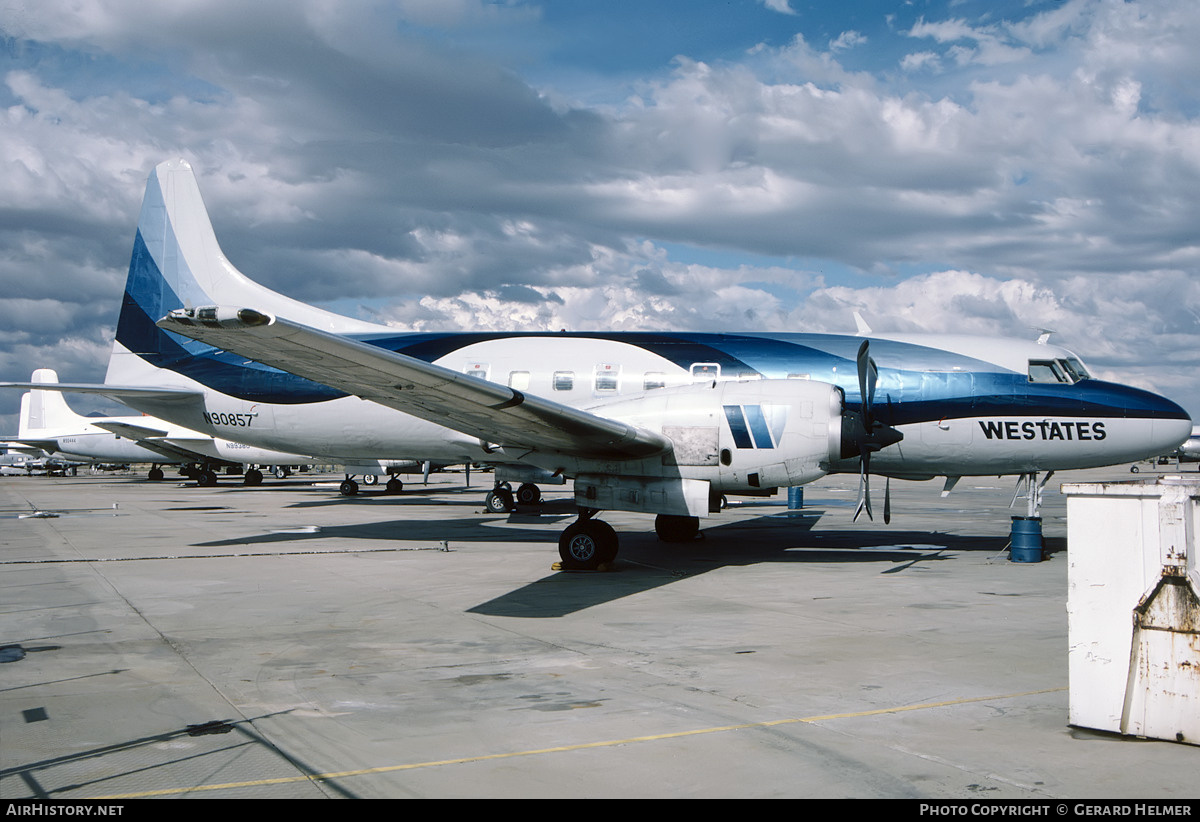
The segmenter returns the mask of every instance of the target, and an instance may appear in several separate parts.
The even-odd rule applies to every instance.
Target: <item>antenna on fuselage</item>
[[[1051,336],[1056,331],[1037,327],[1032,327],[1040,333],[1037,339],[1037,344],[1042,345],[1047,344]]]
[[[872,333],[871,329],[859,311],[855,310],[853,313],[856,325],[856,336],[864,336]]]

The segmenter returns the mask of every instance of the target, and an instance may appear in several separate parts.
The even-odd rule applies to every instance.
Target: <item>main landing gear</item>
[[[193,471],[192,476],[199,487],[215,487],[218,483],[216,472],[209,466],[202,466]]]
[[[699,518],[694,516],[685,516],[661,514],[656,517],[655,524],[655,530],[659,539],[664,542],[686,542],[694,540],[699,532]]]
[[[517,506],[530,506],[538,504],[541,500],[540,488],[536,484],[530,483],[522,483],[514,494],[509,483],[505,482],[495,486],[485,497],[485,508],[490,513],[508,513],[516,510]]]
[[[612,563],[618,554],[619,542],[616,532],[608,523],[595,519],[596,509],[581,508],[579,519],[562,532],[559,539],[559,552],[563,570],[596,570],[603,565]],[[655,522],[655,532],[662,542],[688,542],[697,538],[699,531],[699,518],[692,516],[668,515],[658,515]]]
[[[580,509],[580,519],[563,531],[559,539],[559,552],[563,570],[597,570],[601,565],[611,563],[618,553],[618,540],[615,530],[606,522],[591,518],[598,512],[594,509]]]
[[[346,475],[345,479],[339,484],[339,492],[344,496],[352,497],[359,493],[359,485],[352,475]],[[391,476],[385,485],[386,492],[390,494],[398,494],[403,490],[404,484],[398,477]],[[368,474],[363,477],[364,483],[371,486],[378,484],[378,476]]]

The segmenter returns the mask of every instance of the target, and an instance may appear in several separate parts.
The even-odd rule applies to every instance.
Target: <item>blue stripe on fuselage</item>
[[[933,420],[993,416],[1089,416],[1099,418],[1144,417],[1187,418],[1182,409],[1156,395],[1125,386],[1090,380],[1073,385],[1030,383],[1024,374],[999,369],[994,365],[936,348],[885,340],[871,340],[872,355],[880,368],[874,416],[890,426]],[[860,401],[855,359],[862,337],[821,334],[717,334],[693,332],[597,333],[533,332],[525,333],[411,333],[357,339],[431,363],[472,344],[519,337],[552,340],[567,338],[610,341],[642,348],[688,371],[694,363],[717,363],[726,377],[755,373],[777,380],[800,374],[841,387],[849,409],[859,409]],[[173,370],[224,394],[255,402],[297,404],[330,400],[347,395],[323,385],[163,330],[154,322],[184,304],[165,279],[139,233],[136,237],[117,333],[118,342],[156,367]],[[888,362],[905,362],[905,369],[887,368]]]
[[[172,310],[183,307],[183,303],[167,283],[138,231],[136,238],[115,338],[123,346],[156,367],[172,370],[224,394],[249,401],[282,404],[298,404],[331,400],[348,395],[329,387],[196,341],[158,328],[154,323]]]

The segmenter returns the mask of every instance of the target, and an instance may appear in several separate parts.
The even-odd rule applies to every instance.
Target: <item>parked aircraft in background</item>
[[[1189,438],[1176,450],[1176,455],[1180,461],[1187,461],[1191,462],[1200,461],[1200,426],[1193,427]]]
[[[934,335],[858,336],[800,333],[409,333],[336,315],[277,294],[243,276],[221,253],[189,164],[170,160],[151,173],[141,213],[114,347],[104,386],[87,387],[179,424],[264,447],[333,455],[499,464],[534,481],[571,477],[581,517],[560,536],[560,555],[569,567],[592,567],[616,555],[617,535],[593,514],[608,509],[654,513],[660,538],[689,539],[723,494],[763,495],[835,472],[860,472],[860,510],[870,510],[869,474],[912,479],[947,478],[947,489],[963,475],[1020,474],[1032,482],[1038,473],[1123,463],[1172,449],[1188,437],[1192,423],[1180,406],[1150,392],[1093,379],[1075,353],[1050,343]]]
[[[73,462],[150,463],[149,480],[163,480],[162,465],[178,464],[201,485],[210,486],[217,483],[216,468],[245,465],[244,484],[261,484],[263,472],[254,466],[285,466],[313,462],[310,457],[264,449],[199,433],[153,417],[141,416],[86,417],[73,411],[59,391],[39,388],[22,395],[18,442]],[[59,384],[56,372],[49,368],[33,371],[30,385],[47,386]]]
[[[1200,462],[1200,426],[1194,426],[1188,439],[1177,448],[1168,453],[1146,460],[1149,464],[1161,467],[1174,465],[1181,470],[1183,463]],[[1138,473],[1142,470],[1140,465],[1135,464],[1130,467],[1131,473]]]

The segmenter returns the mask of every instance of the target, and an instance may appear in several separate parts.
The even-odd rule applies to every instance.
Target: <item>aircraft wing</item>
[[[139,446],[162,456],[169,462],[213,462],[211,455],[188,446],[188,440],[166,439],[168,432],[147,427],[126,423],[98,421],[91,423],[97,427],[107,430],[132,441]],[[196,440],[197,445],[202,445],[204,441]]]
[[[111,432],[128,439],[138,441],[151,438],[159,438],[167,436],[168,432],[161,430],[125,423],[104,421],[91,423],[95,426]]]
[[[0,382],[0,388],[19,388],[54,391],[69,393],[87,393],[98,394],[119,401],[125,398],[141,398],[159,401],[166,400],[176,401],[202,399],[203,393],[185,388],[153,388],[104,384],[71,383]]]
[[[174,311],[157,323],[160,327],[369,400],[479,438],[487,446],[597,458],[638,459],[668,452],[672,442],[664,436],[413,358],[250,309],[206,307]]]

